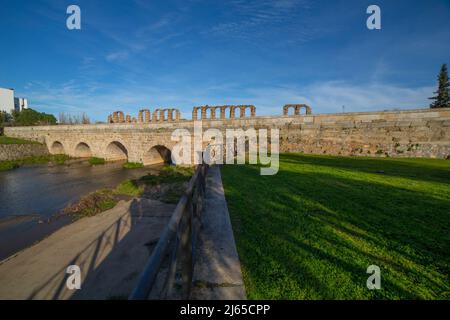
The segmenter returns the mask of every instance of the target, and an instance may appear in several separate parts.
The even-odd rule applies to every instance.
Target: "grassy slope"
[[[118,196],[140,197],[145,190],[146,186],[151,187],[158,184],[173,183],[180,183],[178,188],[174,186],[168,190],[166,195],[159,200],[164,202],[177,204],[179,200],[185,191],[182,182],[188,181],[191,177],[193,173],[193,169],[189,168],[166,166],[161,169],[158,176],[150,173],[136,180],[126,180],[121,183],[114,189],[107,188],[98,190],[84,197],[77,202],[66,207],[63,211],[68,214],[72,214],[79,218],[87,216],[92,216],[112,208],[118,203]]]
[[[275,176],[260,176],[257,166],[225,166],[222,171],[225,189],[242,266],[248,297],[252,299],[370,299],[439,298],[450,299],[450,255],[450,162],[444,160],[349,158],[290,154],[281,156],[280,172]],[[366,287],[367,267],[373,264],[381,266],[382,290],[369,291]]]
[[[0,144],[39,144],[38,142],[26,140],[15,138],[8,137],[4,136],[0,136]]]

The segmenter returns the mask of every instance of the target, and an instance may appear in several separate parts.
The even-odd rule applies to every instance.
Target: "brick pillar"
[[[151,121],[150,110],[147,110],[146,108],[145,113],[145,123],[149,123]]]
[[[211,118],[212,120],[216,119],[216,108],[214,107],[212,107],[210,108],[211,112]]]
[[[125,122],[124,113],[120,111],[118,113],[119,118],[119,122],[122,123],[124,123]]]
[[[201,119],[204,120],[206,119],[206,116],[207,106],[205,107],[201,107]]]
[[[254,106],[250,106],[251,113],[251,117],[255,117],[256,115],[256,107]]]
[[[301,106],[297,105],[295,107],[295,114],[296,116],[300,115],[300,112]]]
[[[230,106],[230,119],[235,119],[235,114],[236,106]]]
[[[168,120],[169,122],[173,122],[174,118],[173,120],[173,115],[174,109],[167,109],[168,113]]]
[[[220,119],[225,119],[226,117],[226,110],[227,106],[223,106],[221,107],[220,108]]]
[[[138,119],[140,123],[143,123],[144,121],[143,110],[140,110],[138,115]]]
[[[179,110],[175,109],[176,115],[176,121],[180,121],[181,119],[181,114]]]
[[[194,121],[198,119],[198,107],[194,107],[192,113],[192,120],[194,120]]]
[[[245,114],[246,106],[239,106],[240,112],[239,118],[240,116],[240,118],[244,118],[245,116]]]
[[[110,114],[108,117],[108,123],[112,123],[113,122],[112,117]]]

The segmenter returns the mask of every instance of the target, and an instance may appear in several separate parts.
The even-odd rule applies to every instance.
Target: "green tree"
[[[429,106],[432,108],[441,108],[450,107],[450,98],[449,89],[450,85],[449,81],[447,65],[443,64],[440,71],[438,78],[438,90],[439,91],[435,92],[436,96],[430,98],[430,99],[435,101]]]
[[[9,114],[4,111],[0,111],[0,124],[4,123],[9,122],[11,117],[10,116]]]
[[[57,121],[55,117],[51,114],[41,113],[29,108],[30,109],[25,109],[19,112],[13,112],[13,116],[15,125],[25,126],[42,125],[54,125]]]

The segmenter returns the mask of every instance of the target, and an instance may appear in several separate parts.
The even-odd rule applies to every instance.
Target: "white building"
[[[15,110],[14,97],[14,91],[15,90],[11,89],[0,88],[0,112],[6,112],[10,113],[13,110]]]
[[[17,111],[22,111],[24,109],[28,109],[28,100],[24,98],[14,98],[14,109]]]
[[[14,97],[14,89],[12,89],[0,88],[0,111],[2,111],[10,113],[13,111],[21,111],[28,108],[28,103],[27,99]]]

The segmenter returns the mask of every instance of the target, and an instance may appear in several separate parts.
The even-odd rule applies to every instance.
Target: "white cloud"
[[[196,105],[253,104],[257,107],[257,115],[280,115],[284,104],[299,103],[305,103],[310,105],[315,113],[330,113],[341,112],[344,104],[346,112],[380,111],[384,110],[426,108],[429,104],[428,97],[432,95],[433,87],[406,88],[392,85],[376,84],[367,84],[355,85],[344,82],[331,82],[317,83],[304,87],[297,86],[245,88],[238,84],[224,84],[217,86],[193,87],[180,89],[180,85],[175,89],[141,85],[119,86],[104,86],[84,84],[80,86],[76,81],[71,81],[59,86],[53,86],[49,84],[35,83],[29,86],[30,90],[20,94],[28,98],[32,107],[36,106],[40,110],[57,114],[62,111],[69,112],[85,112],[95,120],[105,120],[108,114],[118,109],[135,116],[140,108],[172,107],[179,108],[185,118],[190,119],[192,107]]]
[[[311,25],[307,25],[305,21],[306,12],[310,7],[309,0],[280,0],[276,1],[270,0],[234,0],[225,3],[227,7],[226,12],[220,22],[208,29],[201,32],[205,35],[211,35],[217,37],[235,39],[242,39],[254,43],[271,33],[272,35],[289,33],[290,36],[286,43],[302,42],[307,42],[314,36],[317,31]]]
[[[126,60],[129,56],[129,55],[128,51],[124,50],[119,50],[121,51],[117,51],[110,53],[106,56],[106,60],[109,62],[120,61]]]

